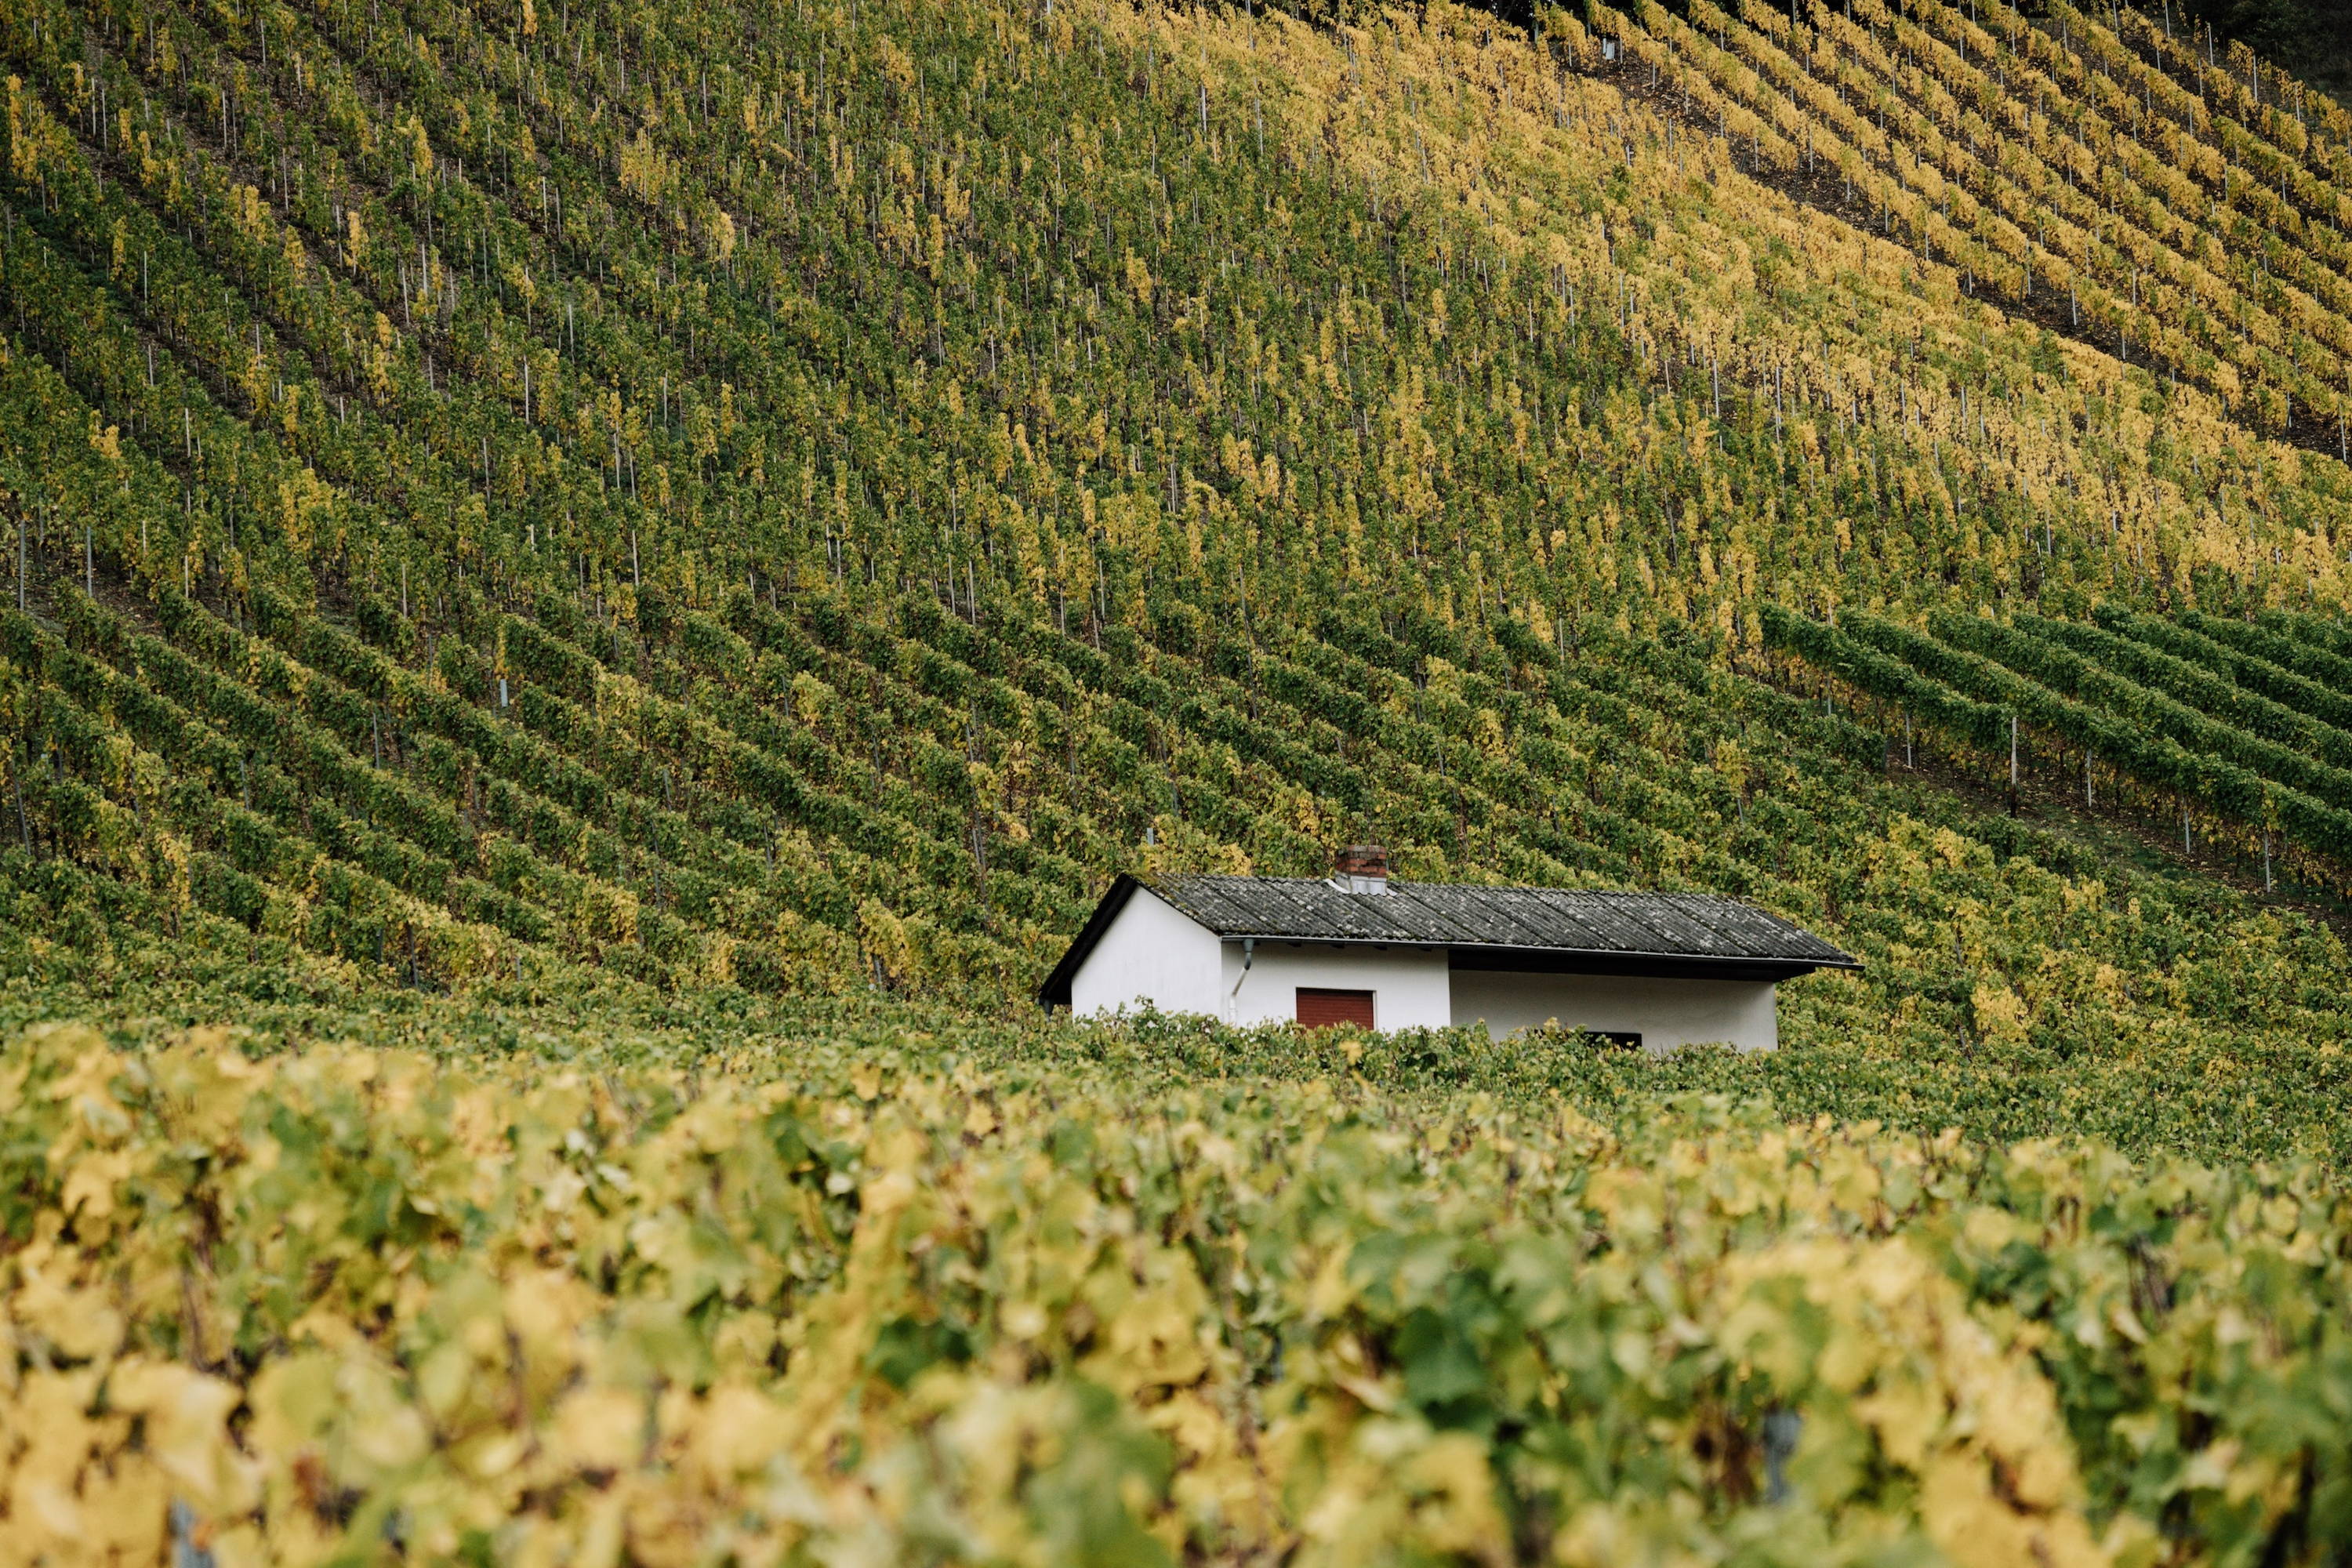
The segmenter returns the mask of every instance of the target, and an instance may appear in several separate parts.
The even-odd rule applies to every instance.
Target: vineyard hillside
[[[2352,116],[2189,13],[1928,0],[1533,10],[1010,0],[0,0],[0,1559],[37,1563],[1103,1561],[2297,1563],[2340,1560],[2352,1530],[2346,899],[2352,862]],[[1781,987],[1779,1052],[1612,1053],[1579,1035],[1232,1029],[1201,1018],[1046,1016],[1034,989],[1118,873],[1326,875],[1335,846],[1374,843],[1403,879],[1715,892],[1752,900],[1863,960]]]
[[[1803,18],[1547,14],[1539,37],[1448,6],[1340,27],[1247,11],[815,6],[796,3],[660,19],[582,8],[10,7],[0,482],[16,577],[0,627],[19,928],[115,945],[232,942],[265,969],[310,954],[389,988],[1027,991],[1117,869],[1318,870],[1333,840],[1382,838],[1407,876],[1701,887],[1753,898],[1858,942],[1958,952],[2035,1028],[2041,984],[1993,952],[2068,900],[2128,923],[2137,871],[1877,782],[1885,738],[1850,724],[1767,648],[1762,609],[2339,605],[2346,468],[2310,432],[2341,424],[2342,114],[2254,62],[2119,20],[1937,7]],[[2236,946],[2330,939],[2196,882],[2140,897],[2198,909],[2152,948],[2119,934],[2084,955],[2153,979]],[[1805,993],[1824,1030],[1887,1026],[1965,1045],[2010,1005],[1925,1000],[1899,958]],[[1899,916],[1880,894],[1941,833],[2005,889]],[[1828,159],[1870,223],[1782,194]],[[2024,200],[2073,215],[2029,244],[2001,214]],[[2063,282],[2067,331],[2028,310]],[[2063,895],[2015,887],[2021,854]]]

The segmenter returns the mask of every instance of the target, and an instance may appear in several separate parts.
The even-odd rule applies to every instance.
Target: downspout
[[[1253,962],[1255,936],[1244,938],[1244,956],[1241,973],[1228,998],[1228,1022],[1234,1022],[1232,1004],[1237,997],[1242,985],[1245,982]]]

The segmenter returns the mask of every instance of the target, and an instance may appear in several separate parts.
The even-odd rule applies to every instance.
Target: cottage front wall
[[[1138,888],[1071,980],[1071,1011],[1080,1016],[1151,1005],[1169,1012],[1220,1014],[1223,996],[1218,984],[1219,939],[1145,888]]]
[[[1657,978],[1457,970],[1451,973],[1451,1022],[1458,1026],[1484,1025],[1496,1038],[1556,1020],[1561,1026],[1640,1033],[1644,1049],[1659,1056],[1688,1044],[1725,1043],[1740,1051],[1777,1049],[1775,988],[1770,982]]]
[[[1301,987],[1373,991],[1375,1025],[1381,1030],[1445,1026],[1453,1017],[1447,954],[1442,947],[1352,946],[1261,940],[1250,951],[1245,976],[1244,942],[1230,939],[1223,943],[1223,1017],[1240,1026],[1291,1021],[1297,1017],[1297,990]]]
[[[1071,980],[1071,1011],[1080,1016],[1153,1005],[1163,1011],[1210,1015],[1243,1026],[1295,1020],[1299,987],[1371,991],[1378,1029],[1483,1026],[1496,1038],[1555,1020],[1562,1026],[1641,1034],[1645,1050],[1662,1055],[1686,1045],[1724,1042],[1743,1052],[1778,1047],[1774,985],[1766,982],[1650,978],[1451,969],[1447,950],[1437,946],[1323,944],[1260,939],[1245,955],[1241,940],[1221,940],[1146,889],[1139,888]]]

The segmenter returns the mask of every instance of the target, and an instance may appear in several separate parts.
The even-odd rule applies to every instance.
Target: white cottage
[[[1776,1048],[1776,983],[1820,969],[1860,969],[1859,961],[1790,922],[1737,900],[1702,895],[1406,883],[1389,879],[1382,850],[1362,846],[1341,852],[1329,879],[1223,877],[1118,878],[1038,993],[1041,1002],[1085,1016],[1148,1005],[1247,1025],[1290,1020],[1308,1027],[1349,1023],[1375,1029],[1482,1025],[1496,1037],[1552,1023],[1661,1054],[1688,1044],[1726,1043],[1741,1051]]]

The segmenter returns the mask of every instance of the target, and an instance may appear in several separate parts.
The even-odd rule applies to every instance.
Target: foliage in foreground
[[[1550,1556],[1562,1562],[2318,1562],[2352,1530],[2352,1363],[2344,1263],[2352,1203],[2315,1166],[2222,1171],[2048,1142],[2006,1149],[1772,1118],[1699,1098],[1628,1131],[1469,1100],[1437,1108],[1339,1081],[1136,1091],[1094,1078],[961,1061],[934,1041],[792,1041],[698,1064],[588,1068],[316,1045],[257,1059],[201,1031],[122,1050],[86,1027],[20,1032],[1,1055],[7,1555],[157,1555],[176,1498],[223,1561],[936,1561]]]

